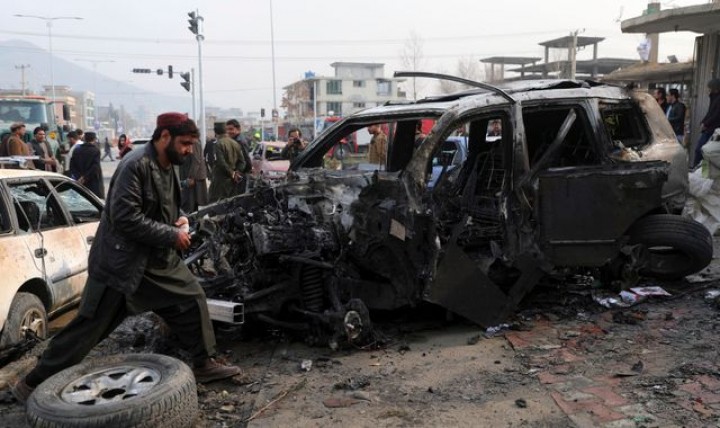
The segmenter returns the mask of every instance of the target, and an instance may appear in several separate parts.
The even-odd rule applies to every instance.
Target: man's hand
[[[182,216],[173,224],[179,228],[175,243],[175,248],[182,251],[187,250],[191,244],[191,240],[189,232],[189,222],[186,216]]]

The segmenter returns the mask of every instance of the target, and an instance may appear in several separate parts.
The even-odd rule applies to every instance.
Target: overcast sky
[[[424,70],[453,73],[459,58],[478,59],[491,56],[543,56],[543,48],[537,43],[581,31],[580,35],[606,37],[599,47],[599,57],[638,58],[636,47],[644,37],[638,34],[621,34],[619,20],[640,16],[648,0],[506,0],[498,1],[476,0],[366,0],[360,1],[272,0],[275,47],[276,104],[281,105],[282,87],[303,78],[304,71],[313,71],[320,75],[332,75],[331,63],[337,61],[384,62],[386,77],[401,68],[400,53],[413,31],[424,41]],[[103,1],[80,0],[5,2],[0,23],[0,40],[21,39],[48,49],[47,28],[42,20],[13,17],[17,14],[83,17],[83,21],[58,20],[53,24],[53,51],[62,56],[92,70],[94,60],[99,74],[136,85],[147,90],[173,95],[185,95],[177,77],[170,81],[166,76],[132,74],[132,68],[164,68],[171,63],[177,71],[197,67],[197,43],[188,29],[187,12],[197,8],[205,19],[205,42],[203,46],[206,106],[237,107],[250,111],[273,107],[273,86],[270,0],[184,0],[162,1],[143,0]],[[673,54],[683,61],[692,57],[694,33],[660,35],[660,61]],[[29,77],[31,84],[49,83],[49,72],[38,65],[32,67]],[[662,2],[663,9],[706,3],[702,0],[675,0]],[[588,49],[578,54],[578,59],[588,58],[592,52]]]

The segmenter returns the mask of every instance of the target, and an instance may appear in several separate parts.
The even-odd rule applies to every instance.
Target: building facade
[[[400,90],[398,84],[405,79],[389,78],[384,76],[384,64],[375,63],[336,62],[331,64],[334,69],[334,75],[330,77],[316,76],[312,73],[307,72],[304,79],[285,86],[282,107],[286,109],[286,121],[296,125],[301,125],[319,118],[334,116],[345,116],[362,109],[381,105],[389,101],[406,100],[406,94]]]

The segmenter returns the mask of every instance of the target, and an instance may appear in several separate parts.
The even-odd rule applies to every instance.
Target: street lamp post
[[[51,88],[53,111],[53,121],[57,124],[56,111],[56,99],[54,79],[53,54],[52,51],[52,23],[57,20],[81,20],[84,18],[78,17],[70,17],[64,16],[50,17],[31,15],[15,14],[14,17],[27,18],[32,18],[44,20],[48,29],[49,49],[51,80]]]

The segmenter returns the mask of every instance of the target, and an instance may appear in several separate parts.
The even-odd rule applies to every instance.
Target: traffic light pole
[[[190,19],[188,21],[189,25],[188,29],[195,35],[198,43],[198,78],[199,116],[195,116],[198,121],[198,125],[200,129],[200,138],[203,149],[206,143],[206,139],[207,127],[205,121],[205,111],[204,96],[203,79],[202,56],[202,41],[204,40],[203,29],[204,25],[200,26],[204,21],[203,17],[199,15],[199,9],[194,11],[192,11],[187,14]],[[193,88],[196,88],[193,83]],[[192,78],[194,79],[194,72]]]
[[[191,84],[192,106],[192,116],[193,118],[197,118],[196,111],[196,101],[195,80],[195,69],[191,67]]]
[[[199,117],[200,133],[201,145],[204,151],[207,135],[207,129],[205,115],[204,92],[203,85],[202,52],[202,41],[204,37],[200,33],[196,36],[198,43],[198,87],[199,109]]]

